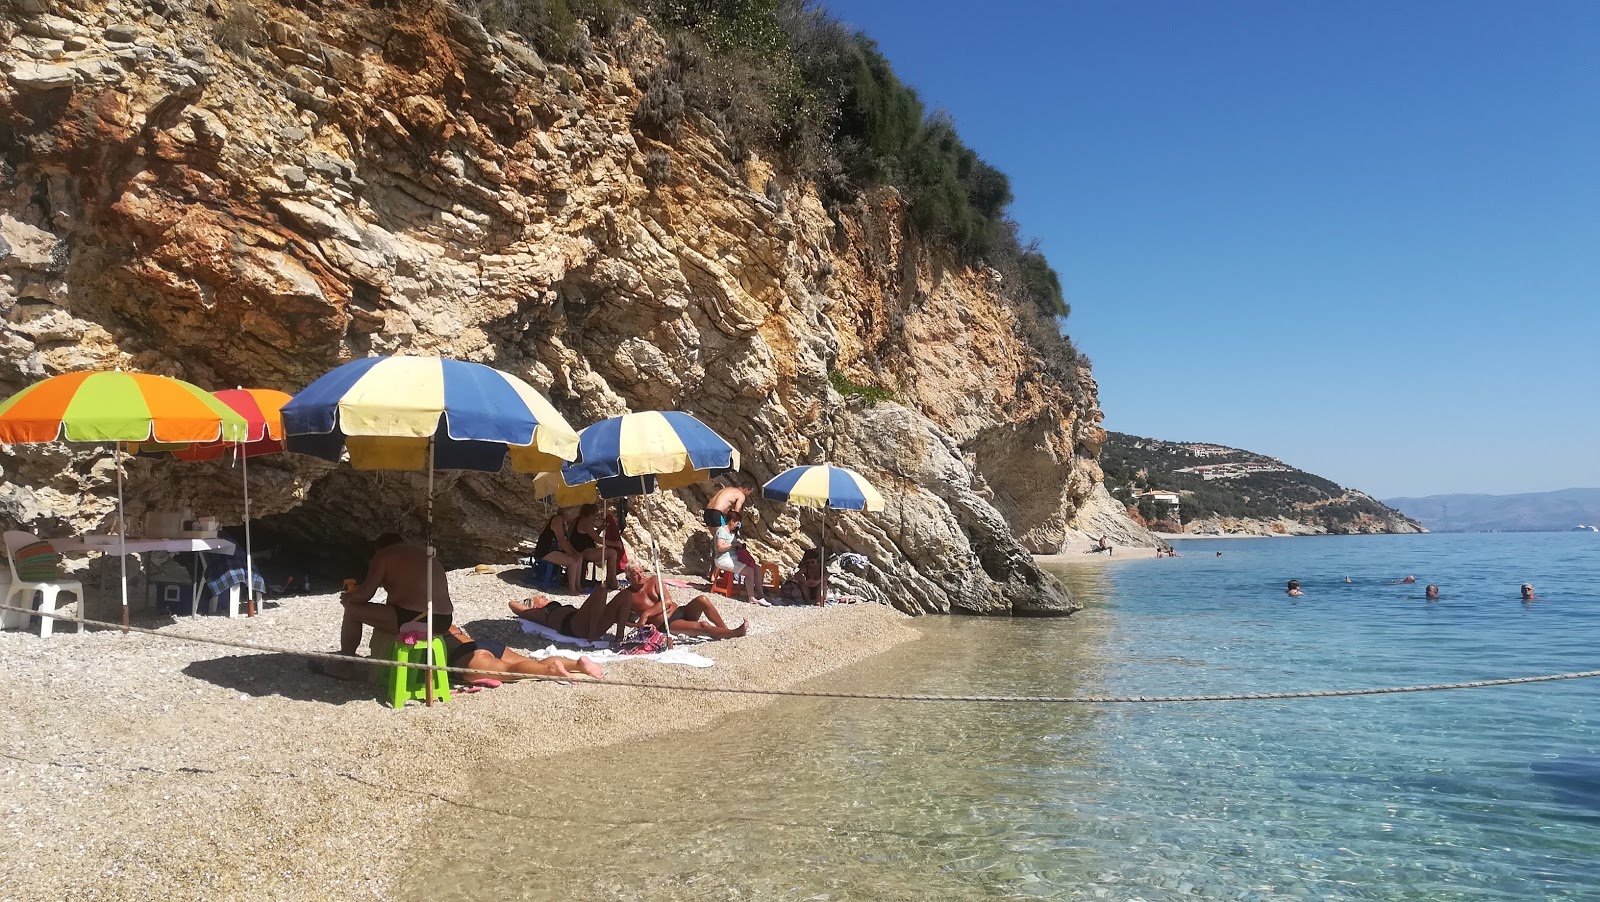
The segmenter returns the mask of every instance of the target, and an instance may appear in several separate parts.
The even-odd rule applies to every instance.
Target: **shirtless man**
[[[435,556],[431,559],[423,546],[405,543],[399,534],[387,533],[378,537],[366,577],[359,587],[341,594],[340,601],[344,609],[340,633],[339,654],[355,658],[366,626],[371,626],[376,633],[397,634],[405,624],[426,619],[428,578],[433,580],[433,633],[441,637],[453,622],[453,608],[444,569]],[[311,670],[340,679],[359,680],[366,676],[355,664],[329,663],[310,661]],[[385,601],[377,604],[371,600],[380,589],[385,592]]]
[[[703,594],[682,606],[666,598],[656,577],[646,577],[642,566],[630,565],[626,572],[630,588],[619,591],[613,603],[622,602],[625,606],[621,615],[631,624],[648,625],[665,630],[668,624],[663,621],[663,613],[670,624],[669,635],[673,633],[722,639],[745,636],[748,628],[748,620],[736,628],[729,628],[708,597]]]
[[[703,521],[706,528],[713,532],[727,522],[729,513],[742,513],[753,490],[742,486],[735,485],[719,489],[709,500],[703,512]]]
[[[580,656],[575,663],[556,655],[543,660],[529,658],[509,649],[502,643],[486,639],[475,640],[458,626],[452,625],[443,637],[449,666],[499,674],[505,680],[542,676],[569,679],[576,675],[568,670],[568,665],[574,663],[581,673],[597,680],[604,679],[604,670],[588,656]],[[452,674],[469,682],[491,677]]]

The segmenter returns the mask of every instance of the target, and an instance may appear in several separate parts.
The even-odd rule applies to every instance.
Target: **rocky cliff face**
[[[573,65],[555,66],[447,4],[227,4],[217,0],[9,0],[0,91],[0,388],[8,393],[53,372],[116,366],[179,376],[208,387],[263,386],[295,391],[342,360],[370,354],[436,354],[487,362],[541,386],[576,427],[630,409],[687,409],[740,447],[748,474],[762,481],[794,463],[829,460],[860,469],[890,500],[884,515],[833,514],[828,547],[867,552],[878,568],[857,587],[910,611],[1045,612],[1071,609],[1065,590],[1034,567],[1026,551],[1055,551],[1071,539],[1073,514],[1100,480],[1091,452],[1102,438],[1092,376],[1068,386],[1046,378],[989,279],[907,239],[897,194],[882,189],[831,218],[807,185],[787,184],[758,156],[737,163],[709,124],[662,145],[633,130],[637,75],[661,59],[662,40],[640,19]],[[380,528],[418,529],[421,480],[404,473],[376,477],[294,458],[251,462],[253,507],[268,529],[306,545],[346,545]],[[49,531],[95,525],[113,508],[105,452],[57,447],[7,449],[0,518]],[[548,510],[533,501],[525,476],[446,476],[435,507],[440,548],[456,562],[509,560],[526,550]],[[177,503],[238,520],[237,471],[218,466],[132,463],[129,514]],[[635,541],[658,539],[669,564],[701,565],[707,548],[695,514],[704,496],[691,491],[645,499],[630,527]],[[764,504],[754,536],[757,549],[791,564],[821,525],[813,513]],[[830,371],[891,390],[898,404],[852,403],[830,388]]]

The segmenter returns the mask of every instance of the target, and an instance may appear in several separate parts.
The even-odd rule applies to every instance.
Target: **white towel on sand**
[[[559,648],[554,645],[524,653],[529,657],[542,660],[554,656],[559,656],[573,660],[585,654],[597,663],[612,664],[633,661],[652,661],[665,664],[671,664],[701,668],[708,668],[714,665],[714,660],[681,647],[646,655],[629,655],[609,650],[578,651]]]
[[[609,638],[605,637],[593,642],[562,634],[542,625],[518,618],[518,622],[527,634],[539,636],[564,645],[572,645],[588,651],[583,652],[560,649],[554,645],[538,650],[527,652],[528,656],[537,659],[544,659],[556,654],[575,660],[583,653],[600,663],[645,660],[702,668],[712,667],[714,663],[711,659],[679,647],[648,655],[628,655],[609,650]],[[674,642],[680,646],[686,642],[694,644],[699,637],[674,637]]]
[[[566,635],[543,625],[519,618],[518,621],[525,633],[542,637],[557,643],[575,646],[586,649],[605,649],[610,647],[610,641],[608,637],[604,636],[596,640],[592,641]]]

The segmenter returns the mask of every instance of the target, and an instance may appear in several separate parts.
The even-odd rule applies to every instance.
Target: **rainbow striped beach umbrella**
[[[188,462],[214,461],[231,452],[239,462],[243,496],[243,524],[245,544],[247,612],[250,617],[256,615],[248,471],[248,460],[254,457],[283,452],[285,448],[281,409],[293,398],[287,393],[270,389],[239,389],[215,391],[214,396],[240,415],[246,422],[245,434],[240,442],[200,442],[185,444],[132,443],[127,450],[145,457],[169,457]]]
[[[121,456],[121,443],[150,442],[181,443],[243,440],[247,432],[244,418],[207,392],[191,383],[157,375],[116,371],[68,373],[45,379],[0,402],[0,443],[43,443],[63,439],[70,442],[112,442],[116,460],[118,515],[121,544],[123,624],[128,622],[127,556]]]
[[[79,372],[54,376],[28,387],[0,403],[0,443],[41,443],[63,439],[70,442],[140,442],[181,443],[242,440],[247,430],[244,418],[206,391],[190,383],[158,375],[126,372]]]
[[[884,510],[884,501],[880,493],[860,475],[853,470],[828,464],[794,467],[769,480],[762,488],[763,497],[803,506],[823,509],[822,535],[819,544],[821,583],[818,590],[818,605],[826,599],[827,560],[825,544],[828,509],[852,510],[876,512]]]
[[[245,422],[245,432],[240,442],[221,441],[195,442],[185,444],[145,443],[130,445],[129,452],[147,456],[168,456],[190,462],[217,460],[228,454],[246,458],[284,452],[285,448],[281,409],[292,399],[288,393],[270,389],[235,389],[213,392],[214,397],[241,416]]]

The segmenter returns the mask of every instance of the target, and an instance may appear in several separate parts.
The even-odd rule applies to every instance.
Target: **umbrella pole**
[[[248,486],[248,471],[247,464],[248,456],[245,451],[245,446],[242,444],[236,447],[240,457],[243,488],[244,518],[244,532],[246,548],[246,567],[247,575],[245,587],[247,617],[256,616],[256,602],[253,589],[253,554],[250,525],[250,504]]]
[[[826,603],[827,591],[827,565],[825,545],[828,509],[824,507],[822,515],[821,541],[819,545],[819,559],[820,567],[817,605],[821,606]]]
[[[668,590],[661,576],[659,545],[653,533],[651,533],[651,543],[656,583],[662,597],[663,609],[661,613],[663,624],[663,631],[666,636],[668,649],[672,648],[672,636],[670,630],[670,619],[666,606],[669,596]]]
[[[114,459],[117,477],[117,503],[120,547],[119,559],[121,571],[121,590],[122,624],[125,635],[129,624],[128,582],[126,562],[128,553],[124,504],[123,479],[120,443],[114,443]],[[79,598],[79,616],[81,621],[83,615],[83,599]]]
[[[426,552],[427,572],[426,579],[426,661],[429,669],[426,673],[425,692],[426,707],[433,707],[435,700],[434,686],[435,674],[434,668],[433,631],[434,601],[433,594],[433,569],[435,552],[431,542],[434,470],[434,439],[430,437],[428,441],[428,460],[426,513],[424,541]]]

